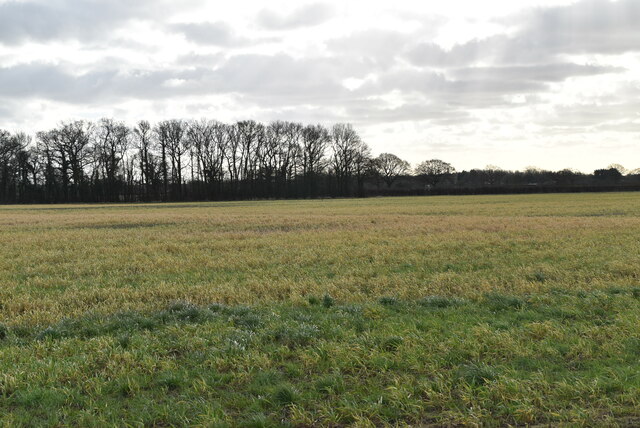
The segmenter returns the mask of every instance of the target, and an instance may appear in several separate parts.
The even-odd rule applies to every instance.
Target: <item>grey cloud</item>
[[[588,65],[583,65],[572,63],[557,63],[553,64],[549,64],[526,66],[473,67],[456,69],[450,70],[447,74],[458,80],[496,80],[502,82],[516,80],[547,82],[555,82],[562,81],[573,76],[588,76],[611,73],[618,73],[626,70],[623,68],[606,66]]]
[[[344,78],[367,71],[367,63],[354,58],[317,58],[297,59],[284,54],[274,55],[237,55],[225,60],[221,57],[212,57],[209,65],[198,65],[187,68],[188,60],[180,57],[175,67],[149,71],[141,70],[122,72],[125,67],[114,62],[97,70],[78,75],[70,72],[71,66],[36,63],[0,68],[0,96],[42,98],[75,103],[115,100],[125,98],[154,99],[197,94],[236,94],[246,100],[267,105],[345,105],[351,100],[382,95],[397,90],[450,106],[485,107],[508,103],[504,98],[505,94],[538,92],[547,88],[542,82],[518,80],[484,79],[451,80],[443,74],[422,70],[400,70],[381,74],[376,81],[366,83],[355,91],[349,91],[341,84]],[[400,110],[393,113],[398,116],[404,111]]]
[[[211,79],[207,79],[211,71],[201,68],[190,70],[165,70],[157,71],[135,70],[121,72],[115,63],[111,67],[80,74],[74,74],[67,67],[38,63],[16,65],[12,67],[0,68],[0,81],[4,83],[0,88],[0,97],[20,99],[36,98],[69,103],[106,103],[127,99],[155,99],[166,98],[178,95],[186,95],[202,93],[210,93],[216,89],[206,85]]]
[[[365,93],[387,93],[393,91],[400,91],[406,94],[418,94],[431,101],[436,101],[443,105],[471,108],[485,108],[511,104],[504,96],[508,95],[534,93],[546,90],[547,86],[542,82],[522,80],[481,79],[453,80],[448,78],[445,74],[427,70],[400,70],[381,76],[377,81],[366,84],[359,90]]]
[[[367,100],[360,105],[347,110],[347,116],[357,118],[355,123],[388,123],[404,121],[426,121],[440,125],[454,123],[464,123],[474,120],[468,112],[457,109],[444,109],[439,105],[431,105],[424,103],[413,102],[404,104],[398,107],[386,107],[383,102],[376,100]]]
[[[597,128],[598,130],[603,131],[608,131],[630,133],[640,133],[640,121],[635,122],[631,121],[625,121],[618,123],[612,123],[600,125]]]
[[[264,28],[272,30],[283,30],[304,27],[316,26],[327,21],[332,17],[334,12],[332,7],[328,4],[324,3],[313,3],[299,8],[288,14],[283,14],[266,9],[264,9],[258,13],[257,23]]]
[[[230,25],[223,22],[202,22],[198,23],[186,23],[170,24],[169,29],[183,33],[187,39],[202,45],[224,46],[226,47],[242,45],[247,43],[247,40],[237,35]]]
[[[211,68],[220,65],[225,59],[224,53],[208,54],[200,54],[196,52],[190,52],[183,55],[178,56],[175,62],[176,66],[201,67],[209,67]]]
[[[337,63],[319,58],[295,59],[285,54],[279,54],[274,56],[260,55],[240,55],[232,57],[223,65],[214,71],[212,76],[214,85],[221,90],[240,93],[248,97],[268,97],[273,103],[284,99],[299,102],[317,102],[346,94],[346,89],[339,83],[345,70]]]
[[[514,24],[520,29],[513,35],[498,35],[482,39],[475,39],[465,43],[456,45],[448,50],[429,42],[420,43],[405,52],[405,57],[415,65],[445,68],[476,64],[481,61],[485,63],[514,64],[535,64],[558,61],[559,56],[575,54],[618,54],[632,51],[640,53],[640,2],[633,0],[621,0],[614,2],[603,0],[584,0],[568,6],[535,9],[511,18],[510,24]]]
[[[263,122],[269,122],[275,120],[295,121],[305,123],[321,123],[328,125],[338,122],[349,120],[338,110],[329,106],[315,106],[302,105],[298,106],[272,107],[273,106],[264,107],[256,115],[256,119]],[[243,119],[243,116],[237,116],[237,119]]]
[[[326,44],[330,51],[335,55],[342,55],[350,57],[356,57],[369,63],[371,67],[387,67],[392,65],[397,58],[399,52],[403,51],[412,40],[412,36],[398,32],[373,29],[354,33],[348,36],[327,41]]]
[[[618,103],[602,104],[593,103],[574,105],[563,105],[554,107],[554,112],[539,118],[538,123],[543,126],[570,128],[578,128],[583,129],[591,127],[606,127],[611,129],[619,127],[624,127],[628,128],[632,120],[640,121],[640,102],[635,100]]]
[[[538,9],[525,20],[525,26],[524,37],[535,37],[536,44],[557,54],[566,53],[595,53],[612,54],[630,51],[640,51],[640,24],[640,3],[636,0],[619,0],[614,2],[606,0],[585,0],[567,6],[545,9]]]
[[[0,43],[9,45],[21,43],[27,41],[50,41],[56,39],[78,39],[82,40],[103,38],[128,21],[153,16],[163,10],[173,10],[169,2],[162,0],[158,2],[150,0],[138,0],[134,1],[124,0],[28,0],[26,1],[10,1],[0,3]]]
[[[621,72],[620,68],[570,63],[558,57],[563,50],[523,36],[541,25],[529,15],[521,32],[510,37],[502,35],[458,45],[447,51],[436,45],[422,44],[409,51],[417,35],[377,30],[358,32],[344,38],[327,41],[330,56],[295,58],[285,54],[265,55],[249,54],[232,56],[199,54],[197,50],[178,57],[175,64],[159,70],[131,70],[129,65],[115,61],[94,65],[93,71],[78,75],[71,64],[56,65],[37,63],[0,68],[0,96],[8,99],[39,98],[70,103],[102,104],[124,99],[160,100],[191,95],[234,94],[239,105],[253,104],[269,111],[291,111],[299,108],[319,112],[333,109],[354,121],[365,123],[427,120],[437,124],[461,123],[473,120],[464,110],[509,106],[513,104],[511,95],[526,95],[526,105],[542,102],[539,96],[549,91],[551,82],[562,82],[569,77]],[[182,23],[170,27],[198,43],[232,46],[241,42],[225,23]],[[581,126],[595,120],[586,112],[558,111],[544,120],[554,127],[554,117]],[[350,77],[363,77],[371,74],[376,76],[354,91],[343,88],[342,81]],[[381,98],[394,91],[400,92],[405,104],[391,109]],[[628,118],[632,107],[627,105],[611,117]],[[411,61],[422,67],[407,67],[400,57],[400,52],[406,52]],[[619,93],[620,105],[632,95]],[[470,66],[481,61],[489,66]]]
[[[624,83],[619,86],[616,91],[608,95],[601,97],[601,101],[608,104],[620,104],[628,101],[629,100],[640,100],[640,82],[632,82],[634,81]],[[640,116],[640,109],[636,109],[635,114]]]
[[[68,67],[40,63],[22,64],[12,67],[0,68],[0,96],[22,98],[42,98],[75,103],[99,101],[104,102],[122,98],[158,98],[196,94],[235,93],[247,98],[255,99],[264,98],[272,102],[312,103],[335,100],[349,93],[340,83],[340,69],[336,63],[320,60],[298,60],[282,54],[273,56],[261,55],[238,55],[223,62],[216,68],[199,66],[189,69],[178,68],[148,71],[140,70],[122,72],[117,64],[98,70],[78,75],[71,73]]]
[[[367,82],[355,91],[348,91],[341,83],[347,77],[363,75],[371,71],[366,60],[344,56],[329,58],[318,58],[296,59],[283,54],[275,56],[243,55],[231,58],[207,77],[210,86],[220,91],[235,92],[248,99],[266,103],[321,104],[339,105],[348,109],[353,100],[376,97],[398,90],[408,95],[415,95],[421,102],[431,100],[442,106],[481,108],[511,104],[504,95],[536,93],[547,90],[547,83],[540,81],[511,79],[506,81],[499,77],[491,79],[475,78],[452,80],[444,74],[425,70],[401,70],[380,72],[377,79]],[[385,111],[387,115],[408,116],[411,109],[406,107],[395,112]]]
[[[83,75],[75,76],[59,67],[48,64],[34,63],[36,64],[22,64],[12,67],[0,68],[0,81],[4,83],[0,89],[0,96],[20,98],[41,98],[67,102],[85,102],[107,93],[108,86],[117,79],[117,73],[113,71],[100,71],[88,73]]]
[[[0,99],[0,120],[4,120],[6,121],[13,118],[15,113],[15,110],[9,107],[9,101]],[[4,129],[1,123],[0,125],[0,129]]]
[[[413,64],[421,66],[441,67],[458,66],[475,63],[480,58],[490,52],[482,52],[478,46],[479,42],[475,40],[464,44],[456,45],[451,49],[447,51],[438,45],[430,42],[418,44],[406,52],[406,56]],[[485,41],[485,45],[491,45]]]
[[[515,36],[498,35],[482,39],[475,39],[462,44],[454,45],[449,51],[433,43],[421,43],[407,50],[405,55],[408,60],[415,65],[439,68],[459,67],[481,63],[514,64],[535,64],[550,61],[557,61],[549,48],[541,44],[537,36],[532,36],[519,34]]]
[[[385,101],[377,99],[362,99],[355,98],[342,101],[342,108],[338,109],[333,105],[305,105],[281,107],[275,107],[269,106],[256,116],[261,120],[266,121],[281,119],[286,120],[292,120],[310,123],[333,123],[347,120],[357,125],[367,125],[385,123],[392,123],[405,121],[424,122],[431,124],[443,125],[468,123],[475,120],[470,114],[461,110],[451,109],[443,109],[437,106],[411,102],[398,107],[389,107]]]

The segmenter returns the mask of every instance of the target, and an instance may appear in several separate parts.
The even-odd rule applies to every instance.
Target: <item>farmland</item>
[[[631,425],[640,422],[640,199],[637,193],[569,194],[152,204],[0,206],[0,423],[12,425],[103,425],[107,424],[236,426],[434,424],[532,424],[557,423]]]

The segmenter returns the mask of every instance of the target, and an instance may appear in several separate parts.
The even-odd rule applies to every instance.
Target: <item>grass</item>
[[[352,304],[337,302],[334,306],[278,304],[250,306],[200,306],[177,303],[151,313],[124,312],[105,316],[91,315],[62,321],[47,327],[13,326],[0,344],[3,366],[0,387],[0,417],[7,424],[90,425],[117,424],[122,416],[132,425],[237,424],[297,425],[396,424],[476,424],[613,423],[637,415],[640,394],[640,332],[638,328],[640,300],[629,290],[620,293],[557,291],[529,296],[525,305],[495,308],[496,295],[446,307],[426,306],[419,302],[399,300],[392,306],[379,302]],[[511,301],[512,297],[502,295],[499,301]]]
[[[598,194],[452,197],[129,205],[0,206],[0,425],[152,425],[269,426],[426,424],[439,425],[571,424],[630,425],[640,423],[640,263],[640,194],[628,193]]]

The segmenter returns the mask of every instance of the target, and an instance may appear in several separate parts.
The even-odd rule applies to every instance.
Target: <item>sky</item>
[[[208,118],[226,122],[249,119],[261,121],[283,120],[327,124],[351,122],[375,154],[391,152],[415,165],[423,160],[437,158],[450,162],[459,170],[495,165],[505,169],[522,169],[532,166],[554,170],[569,168],[589,172],[616,162],[630,169],[640,168],[640,0],[446,0],[247,1],[159,0],[0,0],[0,129],[32,133],[51,128],[63,120],[111,117],[133,124],[142,119],[151,120]]]

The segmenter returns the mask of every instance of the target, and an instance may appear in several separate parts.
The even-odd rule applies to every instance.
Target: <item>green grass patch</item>
[[[637,416],[636,400],[640,400],[640,332],[637,325],[640,302],[629,288],[614,293],[557,290],[527,297],[492,293],[472,301],[433,297],[414,300],[380,298],[368,303],[341,305],[282,304],[251,306],[174,302],[155,312],[124,312],[111,315],[88,315],[45,326],[8,326],[0,346],[0,422],[13,424],[94,425],[126,423],[137,425],[241,423],[268,426],[317,424],[340,425],[366,420],[374,424],[523,424],[600,423]]]

